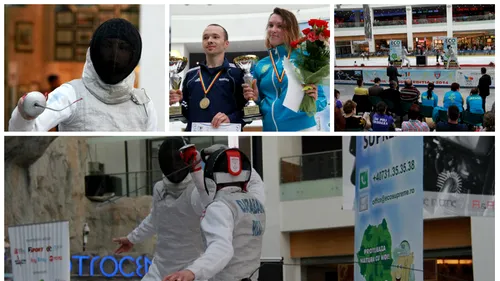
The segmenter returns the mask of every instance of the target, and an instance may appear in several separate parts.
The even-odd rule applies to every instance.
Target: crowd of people
[[[392,69],[388,68],[388,74],[390,81],[389,87],[384,89],[380,84],[381,78],[375,78],[373,86],[366,88],[362,79],[358,79],[352,99],[342,102],[340,98],[340,92],[335,88],[335,131],[432,131],[494,131],[494,102],[491,109],[486,109],[486,99],[490,94],[491,77],[486,72],[486,68],[481,69],[482,76],[477,87],[471,89],[468,96],[464,98],[459,83],[451,83],[450,91],[446,92],[440,106],[438,95],[434,92],[435,84],[429,83],[426,91],[422,93],[415,87],[410,79],[404,80],[404,87],[399,88],[397,69],[394,74]]]

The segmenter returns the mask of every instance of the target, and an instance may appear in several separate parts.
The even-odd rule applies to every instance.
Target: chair
[[[434,107],[430,106],[421,105],[421,115],[427,118],[431,118],[432,116],[433,111]]]
[[[382,102],[382,99],[380,97],[376,96],[369,96],[369,100],[374,108],[381,100]]]
[[[439,110],[438,121],[438,122],[440,121],[447,122],[448,120],[447,110]]]
[[[401,107],[401,116],[402,116],[406,115],[409,111],[411,107],[414,103],[401,101],[400,105]]]
[[[383,99],[382,101],[384,101],[387,105],[388,109],[393,110],[394,108],[394,104],[391,100],[387,99]]]
[[[352,101],[353,100],[357,105],[356,110],[358,113],[365,112],[371,112],[372,108],[371,101],[370,103],[369,96],[365,95],[353,95]]]
[[[462,117],[463,123],[470,124],[468,125],[478,126],[482,125],[483,121],[484,114],[477,114],[466,111],[463,111],[462,113]]]

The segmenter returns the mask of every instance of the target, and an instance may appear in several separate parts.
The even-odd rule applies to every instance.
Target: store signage
[[[72,273],[72,263],[77,261],[78,271],[77,276],[98,276],[113,277],[118,276],[129,277],[133,277],[137,276],[142,277],[147,273],[152,262],[147,256],[139,256],[135,258],[130,256],[121,257],[118,261],[114,256],[106,256],[102,257],[98,256],[91,257],[93,256],[74,255],[70,264],[70,270]],[[129,269],[124,268],[124,263],[128,261],[136,266]],[[96,265],[98,264],[99,272],[95,272]]]

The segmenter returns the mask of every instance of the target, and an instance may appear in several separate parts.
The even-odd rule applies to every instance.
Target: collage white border
[[[6,132],[2,130],[3,141],[0,142],[0,153],[4,156],[4,140],[5,136],[55,136],[99,136],[151,136],[153,137],[182,135],[187,136],[212,136],[212,135],[233,137],[240,136],[350,136],[354,135],[359,136],[365,135],[380,136],[419,136],[436,135],[465,136],[472,133],[455,133],[451,132],[443,133],[432,132],[424,133],[409,132],[404,134],[396,132],[383,133],[369,132],[333,132],[334,126],[331,126],[331,132],[286,132],[282,133],[270,132],[241,132],[219,133],[194,133],[168,132],[169,125],[166,125],[166,132],[140,132],[136,133],[122,132],[117,133],[107,132],[87,132],[83,133],[65,132]],[[165,5],[165,30],[168,30],[169,4],[206,4],[206,1],[183,1],[175,0],[168,3],[159,1],[145,0],[140,2],[136,1],[124,1],[109,0],[98,4],[161,4]],[[5,233],[4,222],[4,201],[10,199],[4,197],[4,162],[2,162],[2,170],[0,180],[2,184],[2,196],[3,200],[0,200],[0,233]],[[390,4],[401,5],[400,1],[375,1],[371,0],[361,1],[349,1],[349,4]],[[68,1],[23,1],[23,4],[68,4]],[[319,0],[314,0],[312,4],[327,4],[331,5],[330,14],[330,19],[333,19],[333,12],[336,4],[331,1]],[[0,19],[3,24],[5,23],[4,10],[6,4],[21,4],[12,0],[3,3],[1,7]],[[496,254],[495,268],[500,268],[499,254],[500,252],[500,243],[495,243],[495,250]],[[435,1],[411,1],[403,4],[405,5],[426,4],[435,4]],[[300,1],[291,1],[276,0],[274,4],[304,4]],[[470,4],[470,1],[448,1],[442,1],[443,4]],[[98,1],[80,1],[71,2],[71,4],[94,4]],[[2,42],[2,50],[4,47],[5,29],[2,27],[0,39]],[[215,0],[210,2],[213,4],[229,4],[228,1]],[[482,132],[478,134],[488,136],[496,136],[495,132]],[[262,0],[258,0],[251,3],[256,5],[263,4],[269,4]],[[5,79],[5,67],[0,68],[0,76]],[[330,123],[334,125],[334,111],[331,111],[330,118]],[[481,4],[497,4],[493,1],[482,1]],[[169,36],[165,36],[165,46],[169,46]],[[4,61],[4,49],[0,54],[0,61]],[[4,268],[4,258],[0,259],[0,268]],[[3,127],[5,115],[2,113],[0,119]],[[0,105],[4,109],[4,98],[1,98]],[[494,29],[498,29],[500,21],[496,21]],[[498,221],[496,221],[495,231],[499,232]],[[334,64],[331,62],[331,73],[334,73]],[[168,65],[168,56],[165,56],[165,66]],[[336,35],[332,24],[332,38]],[[166,114],[165,124],[169,124],[168,119],[168,114]],[[500,274],[496,274],[495,280],[500,280]],[[168,79],[165,80],[166,85],[165,89],[168,89]],[[499,160],[499,152],[497,151],[495,157]],[[496,15],[499,11],[498,5],[495,10]],[[166,107],[169,99],[165,99],[165,105]],[[494,68],[498,72],[498,64]],[[331,81],[333,81],[333,75],[331,75]],[[497,171],[500,169],[497,164]]]

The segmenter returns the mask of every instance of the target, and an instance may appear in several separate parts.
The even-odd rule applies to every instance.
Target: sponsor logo
[[[33,253],[39,252],[43,252],[44,249],[41,247],[36,248],[34,247],[28,247],[28,252]]]
[[[35,263],[35,264],[43,262],[45,262],[43,263],[47,262],[47,258],[44,258],[38,257],[36,258],[30,258],[31,263]]]
[[[16,261],[15,259],[15,264],[18,265],[26,264],[26,259],[20,259],[18,255]]]
[[[62,245],[50,245],[46,247],[46,252],[51,252],[56,251],[62,248]]]
[[[446,44],[449,45],[454,45],[456,42],[456,38],[448,38],[446,39],[445,40]]]
[[[62,259],[62,256],[50,256],[49,259],[50,262],[59,261],[63,260]]]
[[[14,248],[14,254],[16,255],[21,254],[25,254],[25,250],[21,248]]]
[[[458,208],[463,209],[465,206],[465,201],[463,200],[442,199],[430,198],[424,198],[424,205],[428,207],[434,207],[438,206],[441,207],[454,208]]]
[[[494,209],[495,205],[495,201],[493,200],[484,200],[486,201],[480,200],[472,200],[472,209],[480,209],[484,210],[489,209]]]

